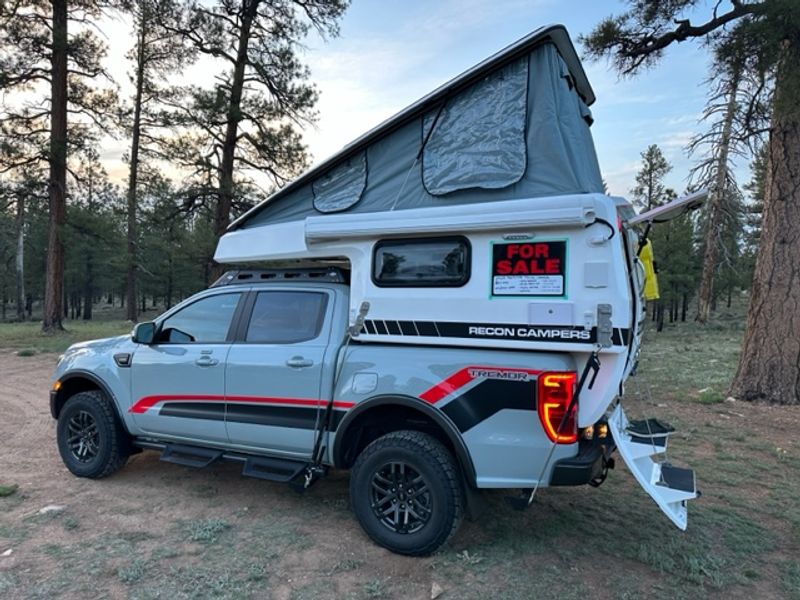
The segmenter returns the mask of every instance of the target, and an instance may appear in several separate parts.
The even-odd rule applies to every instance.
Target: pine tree
[[[99,90],[90,82],[108,75],[100,64],[105,49],[95,34],[83,24],[97,18],[109,3],[102,0],[17,0],[0,4],[0,88],[5,92],[27,90],[41,92],[48,102],[30,102],[21,106],[3,106],[0,116],[0,133],[5,140],[0,146],[0,170],[10,170],[44,161],[49,165],[49,219],[43,323],[43,331],[62,330],[64,286],[64,250],[63,231],[66,219],[68,149],[93,146],[89,125],[101,125],[111,117],[116,101],[114,90]],[[78,25],[72,34],[68,31],[70,24]],[[68,125],[71,117],[73,124],[71,131]]]
[[[134,73],[131,79],[135,89],[130,124],[131,146],[129,156],[129,172],[127,196],[126,265],[126,317],[135,322],[138,317],[137,286],[138,243],[137,228],[137,190],[140,165],[140,154],[157,154],[157,148],[161,140],[152,126],[157,123],[156,112],[159,106],[159,96],[163,93],[168,79],[194,59],[195,53],[183,43],[181,39],[170,32],[166,27],[178,25],[183,17],[182,6],[172,0],[138,0],[126,3],[125,9],[133,15],[137,34],[135,46],[128,56],[134,63]]]
[[[653,144],[641,153],[642,166],[636,177],[636,186],[631,191],[633,203],[642,210],[649,210],[659,205],[668,199],[665,194],[665,187],[662,179],[672,170],[672,166],[668,163],[661,150],[657,145]]]
[[[190,87],[175,98],[169,119],[178,134],[169,147],[171,159],[195,175],[195,184],[189,195],[192,203],[214,201],[214,233],[217,238],[224,234],[231,219],[231,212],[246,203],[245,192],[250,182],[244,172],[249,169],[268,175],[274,184],[282,184],[306,165],[307,157],[297,126],[313,120],[317,91],[308,81],[309,73],[298,57],[299,46],[312,28],[322,36],[338,34],[337,23],[348,4],[347,0],[218,0],[211,5],[195,1],[191,2],[191,17],[181,26],[173,29],[202,53],[222,62],[226,69],[213,89]]]

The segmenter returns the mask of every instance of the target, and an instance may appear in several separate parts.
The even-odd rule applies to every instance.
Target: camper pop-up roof
[[[443,207],[480,202],[604,191],[589,129],[594,96],[565,28],[552,25],[536,31],[469,70],[376,127],[233,222],[232,232],[330,214],[352,214],[426,207]],[[216,259],[226,261],[265,258],[266,243],[234,257],[228,238],[222,242]]]

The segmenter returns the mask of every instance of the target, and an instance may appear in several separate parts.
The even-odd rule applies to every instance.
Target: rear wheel
[[[357,518],[365,531],[376,543],[394,552],[410,555],[424,555],[432,553],[447,541],[456,531],[462,519],[464,500],[459,481],[457,467],[451,454],[438,440],[427,434],[416,431],[399,431],[387,434],[374,441],[360,454],[353,467],[350,486],[351,501]]]
[[[77,477],[100,478],[108,476],[124,465],[130,453],[130,440],[111,406],[111,402],[101,391],[93,390],[78,393],[67,400],[59,415],[57,427],[57,441],[59,452],[66,467]]]

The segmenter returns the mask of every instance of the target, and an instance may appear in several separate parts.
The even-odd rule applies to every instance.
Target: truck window
[[[258,292],[247,331],[245,340],[250,343],[281,344],[297,343],[317,338],[322,328],[328,296],[320,292],[288,291]]]
[[[229,328],[238,303],[241,297],[241,292],[215,295],[201,299],[180,310],[165,320],[162,325],[158,342],[163,343],[217,343],[226,341]]]
[[[439,238],[388,240],[378,242],[375,247],[373,259],[373,282],[380,287],[460,287],[470,279],[470,246],[468,240],[462,237],[443,237]]]

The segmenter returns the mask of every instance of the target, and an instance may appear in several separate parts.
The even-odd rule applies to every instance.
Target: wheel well
[[[51,412],[54,419],[58,417],[64,405],[71,397],[80,392],[97,390],[106,395],[110,403],[116,417],[125,431],[128,431],[128,428],[110,391],[101,383],[88,376],[81,374],[77,374],[63,380],[59,389],[51,403]]]
[[[74,395],[80,392],[95,390],[104,391],[97,383],[86,377],[72,377],[62,382],[61,386],[56,395],[53,410],[53,416],[58,417],[66,401]]]
[[[432,417],[415,408],[398,404],[382,404],[363,411],[350,422],[342,433],[344,437],[336,440],[336,465],[342,468],[350,468],[363,449],[376,439],[390,432],[402,430],[412,430],[424,432],[439,440],[453,455],[459,463],[466,479],[471,479],[472,464],[467,456],[468,464],[464,464],[465,460],[463,452],[459,452],[450,436]]]

